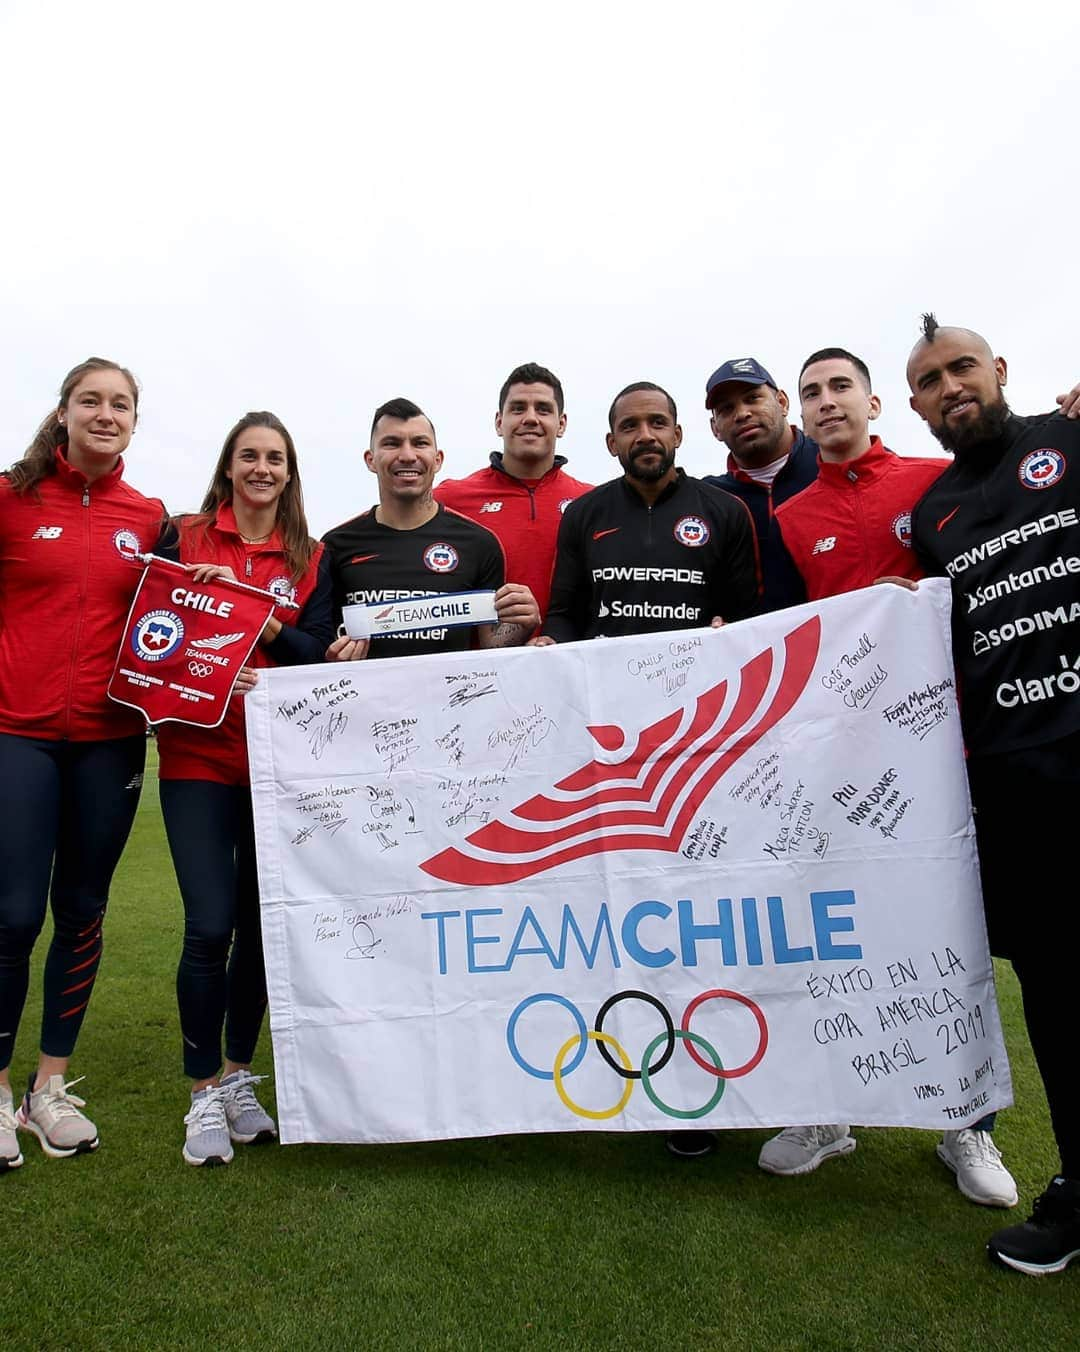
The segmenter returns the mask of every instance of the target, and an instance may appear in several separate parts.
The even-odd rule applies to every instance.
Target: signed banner
[[[830,1122],[960,1128],[1012,1100],[988,954],[952,674],[947,583],[930,581],[914,593],[887,585],[727,627],[567,645],[271,670],[248,699],[247,718],[281,1133],[284,1141],[397,1141],[527,1131],[773,1126]]]
[[[171,720],[214,729],[222,722],[238,673],[248,659],[279,598],[252,587],[222,579],[195,585],[181,565],[151,555],[134,597],[107,692],[114,701],[139,709],[151,725]]]

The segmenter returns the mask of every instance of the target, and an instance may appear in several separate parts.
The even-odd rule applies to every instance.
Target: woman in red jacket
[[[90,357],[64,377],[57,408],[48,415],[24,456],[0,477],[0,840],[0,1170],[22,1164],[15,1124],[35,1134],[48,1156],[65,1157],[97,1149],[98,1133],[65,1079],[102,953],[102,925],[111,879],[132,825],[142,783],[146,728],[139,714],[108,700],[106,690],[133,593],[141,575],[141,552],[168,552],[168,522],[162,502],[142,496],[123,481],[123,457],[136,425],[138,392],[132,373],[110,361]],[[30,955],[44,922],[50,896],[55,929],[44,968],[44,998],[39,1060],[16,1115],[9,1076],[16,1032],[28,992]]]
[[[276,1136],[275,1124],[256,1099],[250,1067],[266,1005],[251,801],[241,696],[235,696],[224,722],[214,730],[168,722],[158,732],[160,796],[168,838],[185,910],[185,930],[177,984],[185,1072],[193,1081],[183,1156],[189,1165],[224,1164],[233,1158],[232,1142],[265,1142]],[[294,444],[285,426],[270,412],[247,413],[228,434],[200,513],[179,519],[180,561],[195,564],[194,580],[228,576],[270,591],[299,608],[279,607],[268,621],[250,663],[255,667],[320,661],[332,636],[331,586],[322,546],[309,537]]]

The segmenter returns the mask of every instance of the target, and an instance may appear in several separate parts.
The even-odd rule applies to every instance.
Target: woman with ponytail
[[[140,578],[142,552],[169,552],[173,533],[161,501],[144,497],[124,481],[124,457],[137,420],[138,390],[131,372],[111,361],[91,357],[65,376],[57,403],[22,458],[0,476],[0,1046],[0,1171],[22,1164],[16,1127],[36,1135],[47,1155],[61,1159],[97,1149],[98,1133],[65,1078],[101,960],[103,920],[112,876],[128,837],[139,798],[145,752],[145,725],[139,714],[108,700],[106,690],[133,593]],[[45,964],[40,1054],[16,1113],[9,1074],[16,1034],[28,992],[30,958],[51,901],[54,930]]]
[[[262,952],[253,828],[242,698],[235,695],[224,723],[212,731],[170,721],[158,731],[160,796],[168,838],[185,910],[185,928],[177,985],[185,1073],[193,1081],[182,1158],[192,1166],[227,1164],[233,1157],[232,1143],[269,1142],[276,1134],[274,1123],[256,1098],[251,1064],[267,1002]],[[321,661],[332,636],[331,583],[322,545],[309,538],[295,448],[289,432],[273,413],[253,411],[240,420],[226,438],[200,513],[178,519],[181,561],[192,565],[195,582],[226,576],[267,590],[295,605],[275,609],[250,660],[253,668]]]

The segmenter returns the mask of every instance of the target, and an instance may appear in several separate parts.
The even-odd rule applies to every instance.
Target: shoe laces
[[[264,1075],[256,1075],[242,1069],[234,1073],[236,1078],[230,1080],[230,1084],[222,1086],[223,1093],[227,1095],[235,1106],[241,1110],[252,1109],[261,1110],[261,1106],[254,1092],[253,1086],[268,1078]]]
[[[198,1124],[204,1131],[227,1130],[227,1125],[224,1108],[225,1095],[219,1086],[209,1086],[198,1098],[193,1100],[191,1109],[184,1119],[185,1124]]]
[[[1049,1229],[1071,1221],[1080,1225],[1080,1207],[1076,1206],[1063,1194],[1063,1190],[1051,1187],[1036,1198],[1033,1204],[1033,1211],[1027,1223]]]
[[[801,1146],[817,1143],[821,1128],[815,1125],[786,1127],[780,1134],[781,1139],[795,1143]]]
[[[73,1080],[62,1084],[59,1090],[52,1090],[46,1085],[42,1089],[33,1091],[31,1096],[40,1098],[41,1103],[45,1106],[58,1118],[84,1116],[79,1110],[87,1105],[85,1100],[69,1092],[72,1086],[81,1082],[86,1076],[80,1076]]]
[[[986,1130],[964,1129],[958,1132],[955,1143],[959,1154],[966,1165],[995,1169],[1004,1171],[1004,1166],[1001,1161],[1001,1153]]]

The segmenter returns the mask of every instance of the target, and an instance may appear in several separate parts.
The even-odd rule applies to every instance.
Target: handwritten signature
[[[482,697],[496,692],[497,686],[493,683],[483,686],[478,686],[470,684],[455,690],[451,693],[446,708],[451,709],[460,707]]]
[[[348,716],[343,712],[338,711],[331,714],[327,722],[314,728],[309,735],[309,746],[313,759],[319,759],[327,747],[334,739],[348,725]]]

